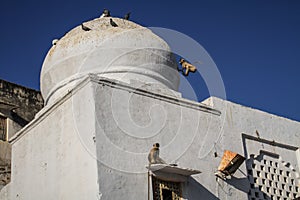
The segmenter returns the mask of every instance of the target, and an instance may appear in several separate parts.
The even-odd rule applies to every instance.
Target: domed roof
[[[105,17],[99,18],[83,23],[83,25],[91,30],[84,30],[81,25],[77,26],[56,42],[49,51],[43,63],[41,74],[41,91],[46,103],[55,100],[59,94],[64,94],[69,87],[73,85],[86,75],[90,73],[94,73],[98,75],[123,81],[130,83],[131,80],[135,80],[150,84],[151,83],[174,90],[178,90],[179,78],[176,61],[166,42],[156,35],[149,29],[127,20],[116,18]],[[113,27],[110,22],[111,18],[119,27]]]

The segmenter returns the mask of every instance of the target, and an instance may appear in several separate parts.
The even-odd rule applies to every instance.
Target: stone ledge
[[[184,176],[188,176],[201,173],[201,171],[193,169],[187,168],[182,168],[177,166],[173,166],[165,164],[152,164],[152,165],[145,167],[148,169],[152,171],[153,173],[158,172],[173,174],[176,174]]]

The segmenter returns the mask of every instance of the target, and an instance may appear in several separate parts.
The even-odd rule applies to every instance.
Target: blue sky
[[[39,90],[39,75],[42,63],[50,47],[52,39],[61,37],[69,30],[83,22],[98,17],[104,8],[109,8],[112,15],[121,17],[128,11],[132,12],[131,20],[145,26],[169,28],[184,33],[195,40],[204,47],[214,61],[220,72],[225,86],[227,99],[234,102],[295,120],[300,121],[300,96],[299,92],[300,80],[300,69],[299,65],[300,53],[300,1],[255,0],[235,1],[208,0],[204,1],[189,0],[183,1],[158,0],[146,1],[101,1],[67,0],[63,1],[53,0],[36,1],[32,0],[25,1],[17,0],[2,0],[0,8],[1,31],[0,78]],[[201,76],[192,74],[188,79],[196,92],[199,101],[209,96],[204,81],[201,82]]]

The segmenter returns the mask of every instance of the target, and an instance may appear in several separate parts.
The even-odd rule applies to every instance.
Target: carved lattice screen
[[[300,184],[299,161],[299,147],[277,142],[273,140],[270,140],[245,134],[242,133],[244,150],[246,159],[247,175],[250,187],[248,193],[248,200],[292,200],[300,198]]]
[[[153,196],[153,200],[180,200],[181,198],[181,184],[178,182],[173,182],[165,181],[155,178],[157,177],[152,176],[152,180]],[[169,192],[166,192],[167,191]]]
[[[250,184],[249,198],[252,200],[263,199],[279,200],[283,200],[296,199],[300,192],[296,182],[297,182],[297,174],[295,170],[291,167],[290,163],[285,162],[275,157],[269,156],[263,153],[256,160],[253,154],[247,162],[248,177]]]

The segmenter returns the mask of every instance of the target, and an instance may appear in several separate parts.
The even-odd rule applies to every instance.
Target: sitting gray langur
[[[167,164],[164,160],[159,157],[159,143],[155,143],[154,145],[153,143],[153,146],[148,155],[148,158],[149,164]]]

